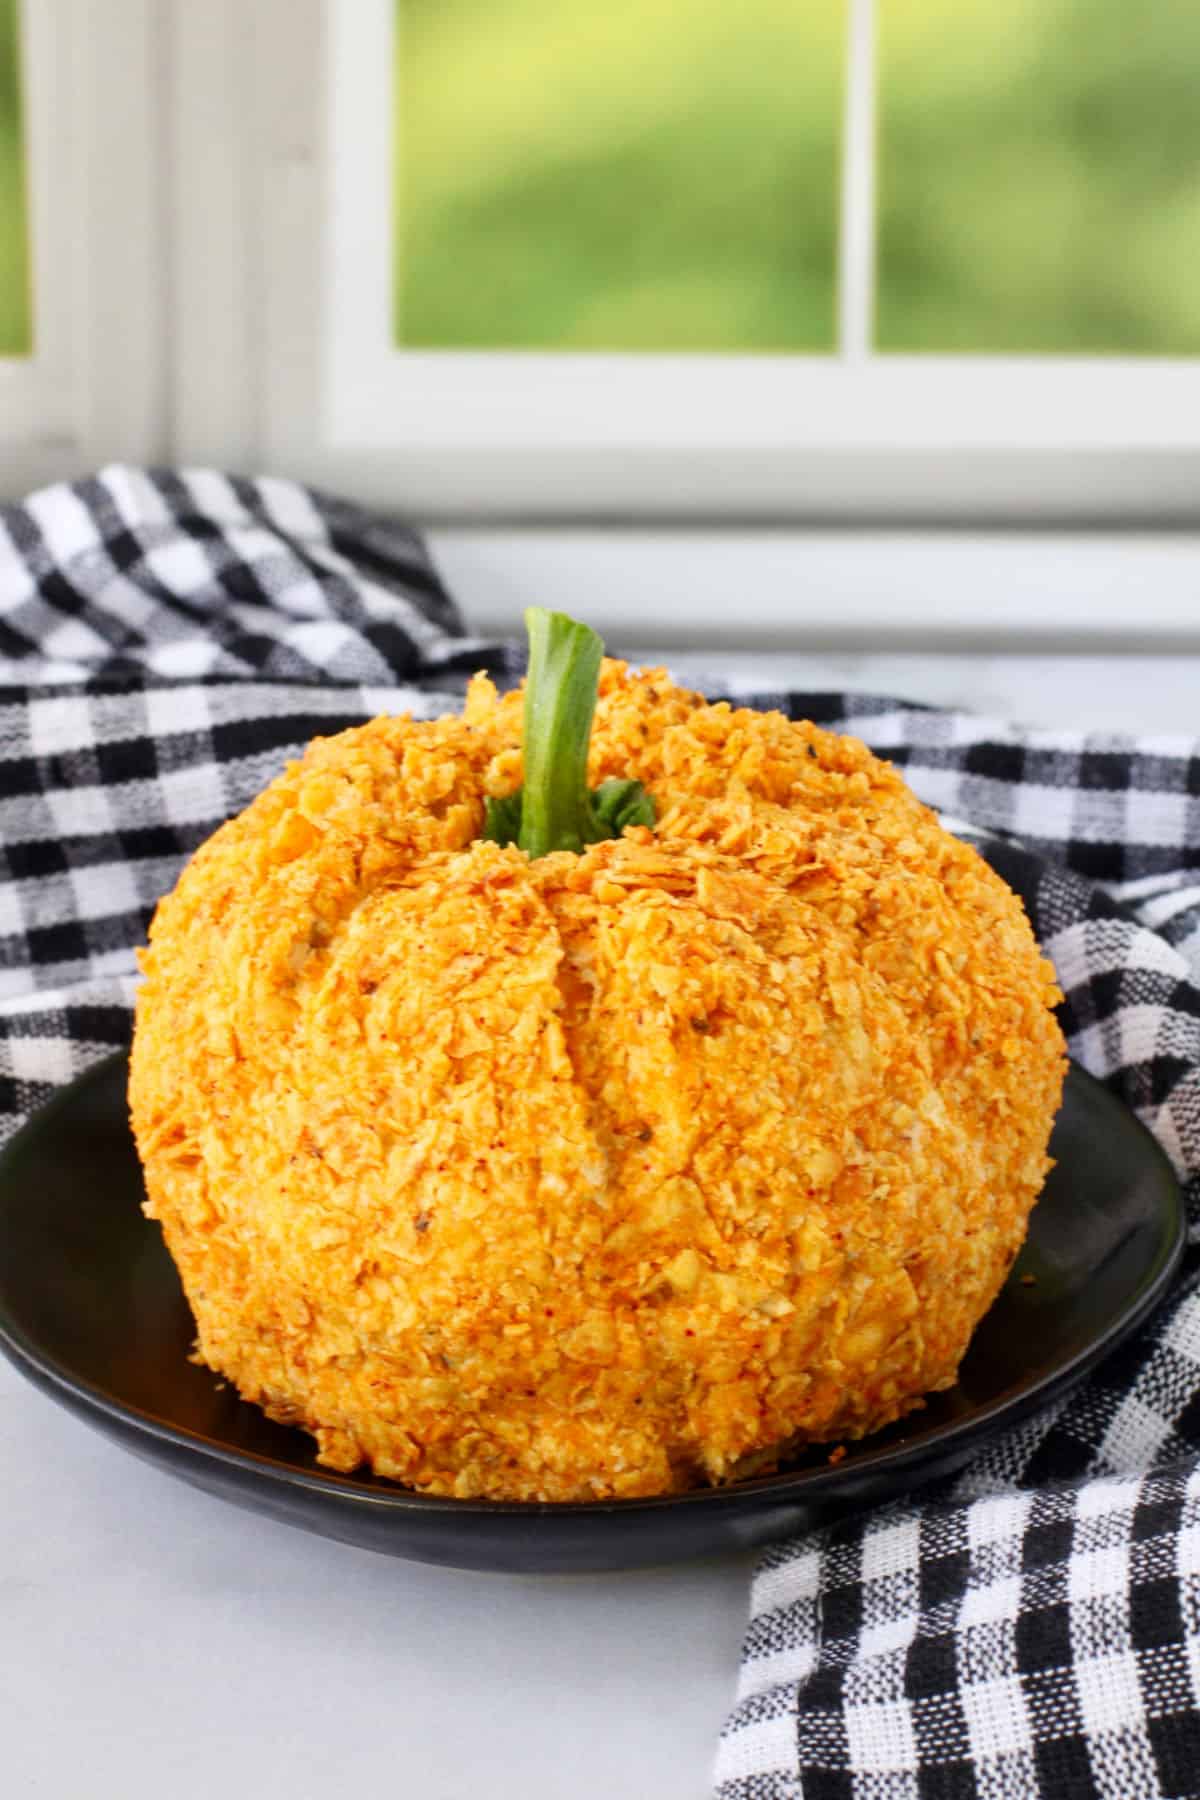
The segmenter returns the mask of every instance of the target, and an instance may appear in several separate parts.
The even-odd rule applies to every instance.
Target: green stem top
[[[654,802],[637,780],[615,778],[590,791],[585,776],[604,644],[596,632],[562,613],[531,607],[524,612],[529,644],[523,727],[524,785],[513,794],[487,800],[484,837],[503,844],[515,843],[532,859],[557,851],[580,852],[586,844],[619,836],[628,825],[654,825]]]

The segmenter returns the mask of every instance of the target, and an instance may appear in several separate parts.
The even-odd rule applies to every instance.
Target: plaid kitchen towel
[[[1064,991],[1063,1021],[1072,1055],[1124,1099],[1165,1147],[1185,1187],[1189,1242],[1175,1290],[1145,1330],[1101,1365],[1085,1385],[984,1452],[958,1481],[910,1504],[892,1505],[767,1551],[754,1581],[736,1705],[719,1740],[718,1800],[1195,1800],[1200,1794],[1200,740],[1021,730],[1001,723],[859,697],[777,696],[785,705],[860,736],[904,769],[919,795],[967,827],[1025,902]]]
[[[521,653],[470,637],[414,534],[288,482],[115,468],[0,510],[0,1137],[82,1068],[127,1040],[136,958],[154,904],[190,853],[222,819],[239,809],[310,739],[386,710],[446,711],[472,668],[515,677]],[[957,1485],[769,1551],[755,1581],[738,1701],[721,1740],[717,1781],[722,1800],[927,1800],[1200,1797],[1200,1252],[1193,1250],[1161,1314],[1072,1396],[985,1453]],[[1200,1235],[1200,778],[1200,741],[1035,732],[875,698],[783,693],[752,698],[857,734],[901,766],[924,799],[985,835],[988,853],[1022,894],[1062,982],[1072,1054],[1119,1093],[1157,1135],[1185,1180],[1194,1235]]]

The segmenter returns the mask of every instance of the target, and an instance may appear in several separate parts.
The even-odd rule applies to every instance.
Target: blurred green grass
[[[844,20],[843,0],[747,0],[737,9],[706,0],[615,0],[591,17],[559,0],[398,0],[395,337],[417,347],[818,351],[834,348],[836,221]],[[1195,0],[1004,0],[881,0],[877,344],[891,351],[1192,353],[1200,348],[1200,9]]]
[[[27,222],[17,42],[17,0],[0,0],[0,356],[28,355],[32,348],[32,329]]]
[[[564,6],[560,0],[399,0],[397,42],[397,231],[396,336],[408,345],[563,349],[820,350],[833,348],[837,177],[844,25],[843,0],[743,0],[736,8],[702,0],[607,0],[603,7]]]
[[[1004,0],[879,0],[879,203],[877,344],[894,351],[1192,354],[1200,350],[1200,6],[1192,0]]]

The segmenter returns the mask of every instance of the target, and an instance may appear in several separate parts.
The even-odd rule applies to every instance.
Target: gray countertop
[[[564,1795],[696,1800],[704,1794],[717,1731],[731,1692],[750,1573],[749,1558],[611,1577],[535,1578],[473,1575],[410,1565],[320,1539],[232,1508],[136,1461],[53,1406],[6,1365],[0,1366],[0,1422],[5,1450],[0,1500],[0,1731],[4,1744],[4,1794],[14,1800],[136,1800],[154,1794],[177,1800],[333,1800],[383,1794],[414,1800],[559,1800]]]

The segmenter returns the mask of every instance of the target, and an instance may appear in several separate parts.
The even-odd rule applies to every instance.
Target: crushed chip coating
[[[546,1501],[649,1495],[761,1472],[795,1447],[861,1438],[952,1383],[968,1341],[1015,1258],[1043,1180],[1065,1065],[1054,981],[1016,896],[861,743],[780,716],[707,703],[655,672],[604,663],[588,777],[637,776],[656,799],[657,828],[539,859],[480,840],[485,799],[521,782],[521,699],[475,679],[463,715],[427,722],[385,717],[313,745],[199,851],[155,916],[137,1007],[130,1104],[149,1197],[195,1314],[201,1358],[273,1417],[314,1433],[326,1466],[374,1473],[434,1494]]]

